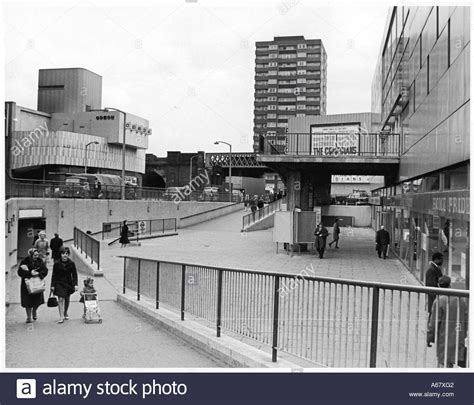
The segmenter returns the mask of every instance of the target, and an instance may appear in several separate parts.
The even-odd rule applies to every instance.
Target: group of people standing
[[[63,246],[62,240],[57,233],[51,240],[51,244],[46,238],[46,233],[43,231],[39,231],[33,242],[33,248],[29,249],[27,257],[21,261],[17,272],[21,280],[20,287],[21,305],[26,311],[26,323],[30,323],[38,319],[37,311],[40,306],[45,303],[43,292],[30,293],[27,287],[26,280],[37,278],[41,281],[45,279],[49,272],[48,268],[50,252],[54,261],[51,280],[50,295],[57,296],[59,313],[60,318],[58,321],[60,324],[69,319],[68,312],[70,299],[70,295],[78,290],[78,279],[76,267],[74,263],[70,258],[70,248]]]

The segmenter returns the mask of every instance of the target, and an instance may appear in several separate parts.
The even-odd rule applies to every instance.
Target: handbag
[[[58,305],[58,301],[56,297],[52,295],[52,292],[51,292],[47,302],[47,307],[57,307]]]
[[[46,288],[46,282],[39,277],[32,277],[28,279],[25,279],[26,288],[27,288],[29,294],[38,294],[44,292]]]

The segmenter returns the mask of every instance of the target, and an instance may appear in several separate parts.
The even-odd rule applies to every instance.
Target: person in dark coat
[[[339,219],[336,219],[333,226],[333,239],[329,244],[330,248],[334,242],[335,244],[335,248],[339,248],[338,246],[339,236],[340,232]]]
[[[70,250],[66,247],[62,247],[60,250],[61,259],[54,263],[51,284],[51,292],[58,297],[58,307],[60,318],[58,323],[62,324],[64,321],[69,319],[68,315],[68,311],[70,299],[70,295],[78,290],[78,279],[76,267],[73,261],[69,258]]]
[[[383,259],[386,259],[389,245],[390,245],[390,237],[389,233],[385,230],[383,225],[381,225],[379,231],[377,231],[376,236],[376,249],[379,258],[381,258],[383,254]]]
[[[314,234],[316,238],[315,242],[316,248],[319,254],[319,258],[322,259],[325,250],[327,237],[329,234],[328,230],[321,224],[323,223],[319,223],[314,233]]]
[[[120,241],[121,245],[121,248],[126,247],[127,244],[130,243],[129,236],[128,238],[129,233],[129,229],[127,225],[127,221],[125,220],[124,219],[123,224],[121,230],[119,243]]]
[[[36,241],[39,239],[39,235],[41,231],[37,231],[36,235],[34,235],[34,237],[33,241],[32,246],[35,246]]]
[[[466,367],[466,359],[465,340],[467,335],[468,317],[468,307],[465,299],[452,296],[439,295],[433,302],[431,311],[434,315],[429,319],[427,334],[427,344],[429,348],[436,339],[436,350],[438,365],[441,368],[453,368],[456,363],[456,357],[460,367]],[[450,277],[445,276],[441,276],[438,281],[439,288],[450,288],[451,281]]]
[[[425,287],[438,287],[439,278],[443,276],[441,268],[443,261],[443,254],[439,252],[435,252],[432,256],[432,260],[428,269],[425,274]],[[436,294],[428,294],[428,298],[427,307],[429,315],[431,316],[431,311],[433,303],[436,298]]]
[[[48,275],[48,269],[43,261],[39,256],[38,249],[32,248],[28,250],[28,257],[22,260],[17,273],[21,279],[20,291],[21,297],[21,306],[25,308],[27,317],[26,322],[31,324],[32,320],[37,320],[37,308],[44,303],[44,298],[43,293],[29,294],[28,290],[26,286],[25,280],[34,277],[38,277],[42,280]]]
[[[250,209],[252,213],[253,222],[254,220],[255,222],[255,213],[256,213],[258,208],[257,207],[257,203],[255,199],[256,198],[254,198],[250,200]]]
[[[60,252],[60,249],[63,245],[63,241],[59,236],[56,232],[50,242],[50,247],[52,251],[52,257],[55,262],[61,258]]]

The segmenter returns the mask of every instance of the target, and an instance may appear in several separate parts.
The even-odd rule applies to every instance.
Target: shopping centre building
[[[40,69],[38,79],[38,97],[37,110],[17,105],[14,101],[5,102],[5,164],[8,178],[64,181],[66,173],[94,173],[120,175],[124,168],[126,177],[135,184],[141,184],[141,179],[145,171],[145,156],[151,130],[147,119],[113,108],[102,109],[102,76],[83,68],[60,68],[58,69]]]
[[[470,7],[394,7],[391,11],[387,22],[372,88],[372,112],[382,115],[378,130],[401,134],[399,177],[395,184],[373,191],[373,205],[372,219],[376,228],[383,224],[392,236],[391,249],[422,282],[433,253],[440,252],[444,255],[444,272],[453,278],[453,285],[459,288],[469,288],[469,193],[470,145],[469,141],[470,111]]]

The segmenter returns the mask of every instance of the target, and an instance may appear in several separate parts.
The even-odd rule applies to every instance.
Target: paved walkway
[[[124,254],[156,259],[187,262],[196,264],[277,272],[285,272],[297,274],[312,264],[316,276],[321,276],[401,284],[420,285],[415,278],[392,253],[387,260],[379,259],[375,250],[375,232],[368,228],[341,228],[340,249],[327,248],[322,260],[315,255],[315,251],[307,253],[295,253],[292,257],[284,252],[281,243],[278,255],[276,251],[276,243],[272,242],[273,229],[251,232],[240,232],[244,210],[208,222],[179,230],[179,235],[167,238],[155,239],[142,241],[142,247],[134,246],[122,249],[118,248],[106,250],[102,253],[103,267],[108,278],[113,280],[113,284],[120,288],[122,280],[123,259],[117,260],[115,256]],[[328,242],[333,239],[330,235]]]
[[[185,368],[224,367],[225,365],[200,352],[175,336],[159,329],[141,317],[129,312],[116,302],[117,291],[106,278],[95,278],[95,284],[98,291],[103,319],[103,324],[85,324],[81,318],[83,307],[79,301],[79,293],[73,294],[69,311],[70,319],[63,324],[55,323],[59,319],[57,308],[49,308],[44,305],[38,309],[38,320],[31,324],[25,324],[25,311],[19,304],[19,277],[15,274],[10,274],[10,305],[6,310],[6,367],[27,368],[102,368],[106,367],[123,368],[162,368],[181,367]],[[47,278],[47,286],[50,284],[51,271]],[[79,275],[80,280],[84,279],[85,275]]]
[[[117,247],[101,250],[101,266],[104,270],[105,278],[95,278],[104,320],[103,324],[84,324],[81,318],[82,306],[78,301],[79,294],[73,295],[70,312],[71,319],[62,325],[55,324],[58,316],[56,308],[40,307],[39,320],[33,324],[26,324],[24,310],[19,305],[19,279],[15,273],[11,275],[9,296],[11,305],[7,308],[6,321],[6,367],[221,367],[222,365],[195,350],[175,337],[163,332],[139,317],[128,312],[116,303],[116,294],[122,290],[123,260],[117,257],[122,254],[133,255],[149,258],[216,266],[298,274],[311,265],[316,275],[361,280],[418,285],[417,281],[394,256],[382,261],[376,256],[373,230],[358,228],[342,228],[340,249],[328,248],[322,261],[312,252],[289,256],[282,249],[277,255],[276,245],[272,240],[272,230],[240,233],[243,210],[208,222],[180,230],[178,236],[141,241],[143,245],[124,248]],[[34,350],[37,342],[41,342],[41,351]]]

